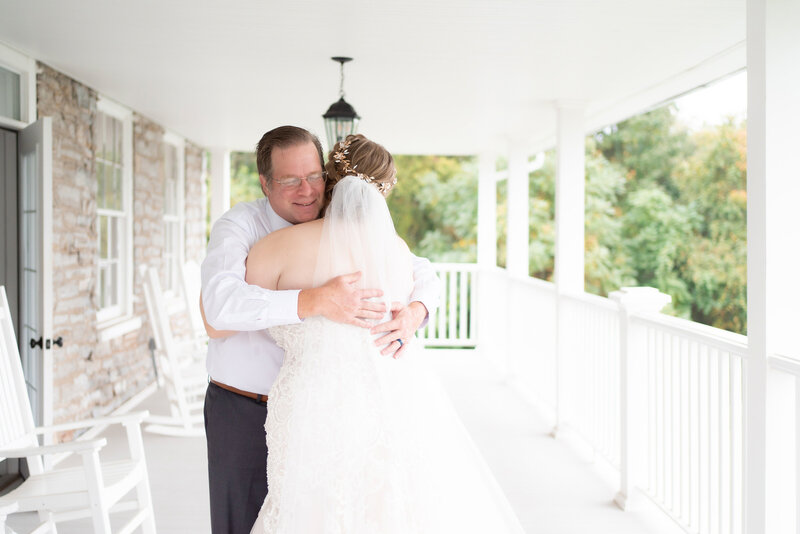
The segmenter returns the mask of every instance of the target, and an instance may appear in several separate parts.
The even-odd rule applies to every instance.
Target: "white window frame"
[[[120,249],[120,263],[119,281],[120,287],[119,300],[117,305],[97,310],[96,316],[101,340],[108,340],[133,330],[141,325],[141,318],[133,318],[133,125],[133,114],[131,110],[99,95],[97,103],[97,111],[110,116],[122,122],[123,139],[122,146],[122,171],[123,211],[125,215],[122,217],[123,227],[119,234],[124,241]],[[95,274],[99,283],[99,266]],[[99,225],[99,215],[97,219]]]
[[[167,131],[164,135],[163,140],[164,144],[175,148],[177,161],[176,172],[177,170],[176,196],[175,200],[177,211],[176,215],[163,215],[165,226],[165,236],[164,257],[168,258],[166,247],[168,237],[166,233],[169,222],[178,223],[178,237],[176,245],[175,258],[173,286],[168,286],[170,266],[165,263],[164,282],[165,296],[175,299],[180,298],[180,284],[181,270],[185,260],[185,199],[184,195],[185,181],[185,139],[177,134]]]
[[[36,101],[36,61],[8,46],[0,43],[0,66],[6,69],[16,73],[20,76],[20,120],[0,116],[0,126],[15,130],[21,129],[37,120]]]

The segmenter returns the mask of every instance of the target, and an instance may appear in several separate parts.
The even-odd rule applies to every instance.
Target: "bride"
[[[426,362],[422,349],[412,338],[399,360],[381,355],[369,330],[313,316],[300,324],[273,327],[268,331],[285,351],[284,363],[270,392],[269,409],[265,426],[269,453],[267,465],[269,491],[250,534],[376,534],[523,533],[520,524]],[[384,198],[397,182],[392,156],[381,146],[360,135],[352,135],[335,145],[326,164],[329,204],[324,218],[274,232],[255,244],[248,257],[246,281],[270,289],[304,289],[318,286],[335,276],[360,270],[362,287],[382,288],[387,304],[407,302],[413,286],[411,252],[397,235]]]

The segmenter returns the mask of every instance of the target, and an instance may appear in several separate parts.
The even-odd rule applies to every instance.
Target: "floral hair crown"
[[[339,149],[333,153],[333,158],[337,166],[341,168],[342,176],[354,176],[374,185],[384,196],[397,182],[396,176],[389,182],[377,182],[375,178],[356,171],[357,165],[351,167],[350,161],[347,158],[349,146],[352,140],[343,140],[338,143]]]

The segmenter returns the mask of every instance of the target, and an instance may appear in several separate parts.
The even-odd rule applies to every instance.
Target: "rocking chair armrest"
[[[34,428],[32,433],[39,434],[43,434],[73,430],[103,425],[118,424],[129,424],[134,423],[141,424],[149,415],[149,411],[145,410],[131,413],[84,420]]]
[[[98,439],[82,441],[75,441],[59,444],[11,449],[0,449],[0,457],[9,458],[25,458],[35,456],[65,453],[91,451],[98,451],[107,444],[106,438],[98,438]]]

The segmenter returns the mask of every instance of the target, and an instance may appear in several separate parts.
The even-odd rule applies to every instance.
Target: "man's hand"
[[[397,303],[392,303],[392,320],[375,326],[371,330],[372,334],[386,333],[375,341],[376,346],[385,346],[380,353],[384,355],[392,354],[395,359],[401,357],[407,347],[408,343],[427,315],[427,309],[421,302],[415,301],[407,306]],[[402,343],[398,342],[398,338]]]
[[[321,315],[333,321],[368,328],[373,326],[364,319],[380,319],[386,313],[386,305],[381,302],[374,302],[367,299],[382,296],[383,292],[378,289],[358,289],[355,285],[361,277],[361,271],[335,277],[320,287],[301,291],[298,297],[298,315],[301,319],[310,316]]]

